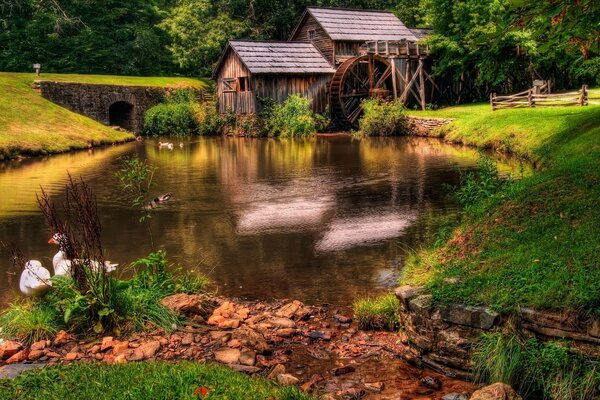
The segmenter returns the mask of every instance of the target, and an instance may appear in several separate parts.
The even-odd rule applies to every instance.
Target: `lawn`
[[[35,155],[63,152],[75,149],[87,148],[89,142],[93,141],[94,145],[114,143],[132,139],[132,134],[116,131],[84,116],[72,112],[44,99],[31,87],[34,79],[39,79],[34,74],[14,73],[0,73],[0,159],[15,156],[20,154]],[[191,85],[197,87],[203,87],[206,82],[187,78],[157,78],[85,75],[42,74],[41,79],[81,82],[165,86]]]
[[[465,209],[460,223],[439,237],[435,244],[425,246],[410,258],[400,284],[426,285],[437,303],[454,302],[489,306],[500,311],[512,311],[521,306],[558,310],[568,309],[600,316],[600,206],[600,106],[502,110],[492,112],[487,104],[474,104],[421,113],[411,111],[410,115],[455,118],[453,122],[433,133],[448,140],[511,152],[537,163],[538,167],[533,175],[511,183],[498,193]],[[459,284],[444,284],[444,278],[459,278]]]
[[[0,399],[13,400],[76,400],[85,399],[106,400],[120,399],[139,400],[158,399],[171,400],[267,400],[308,400],[313,399],[309,395],[302,393],[295,387],[283,388],[261,378],[250,377],[222,366],[190,362],[169,363],[165,362],[144,362],[122,365],[109,365],[104,363],[76,364],[65,366],[46,367],[40,370],[25,372],[13,380],[0,380]]]

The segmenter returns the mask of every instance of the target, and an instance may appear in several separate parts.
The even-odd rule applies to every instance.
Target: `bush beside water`
[[[392,102],[388,102],[378,99],[366,99],[362,103],[364,113],[359,122],[359,129],[358,134],[366,136],[386,136],[403,135],[407,133],[406,117],[404,113],[404,106],[402,102],[398,100]]]

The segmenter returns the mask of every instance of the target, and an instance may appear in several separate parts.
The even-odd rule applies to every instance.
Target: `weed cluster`
[[[394,330],[398,328],[398,318],[397,314],[400,306],[399,301],[393,293],[373,298],[365,298],[355,301],[353,305],[354,314],[358,322],[361,329],[381,329]]]
[[[289,97],[283,102],[279,104],[269,103],[265,106],[261,115],[264,124],[263,133],[268,136],[293,137],[308,136],[325,129],[329,123],[328,117],[312,112],[310,99],[294,94]]]
[[[402,135],[407,133],[406,118],[404,112],[404,104],[400,101],[386,102],[379,99],[366,99],[362,103],[364,113],[359,122],[359,129],[358,134],[365,136],[387,136]]]
[[[506,187],[511,181],[510,177],[503,178],[499,173],[497,166],[493,159],[489,156],[481,155],[477,163],[479,168],[475,171],[467,172],[461,171],[460,183],[458,187],[451,187],[450,189],[453,195],[463,207],[471,207],[496,194]]]

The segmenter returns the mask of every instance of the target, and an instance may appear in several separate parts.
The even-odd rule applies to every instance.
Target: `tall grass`
[[[483,383],[491,383],[500,381],[512,385],[519,392],[527,398],[547,398],[557,400],[584,400],[597,398],[600,393],[600,377],[599,360],[573,353],[565,343],[555,341],[543,342],[534,338],[524,338],[515,333],[497,333],[484,334],[474,350],[473,363],[476,381]]]
[[[51,338],[57,333],[61,326],[58,314],[52,307],[45,306],[37,302],[28,301],[30,302],[16,302],[10,305],[0,316],[0,335],[4,337],[15,338],[27,345],[40,340]]]
[[[393,330],[397,329],[399,324],[397,315],[400,304],[394,294],[388,294],[377,297],[370,297],[357,300],[353,305],[354,314],[358,322],[361,329],[380,329]]]

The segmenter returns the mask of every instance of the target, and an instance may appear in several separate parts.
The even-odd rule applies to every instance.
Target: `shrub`
[[[144,116],[144,131],[146,134],[163,136],[188,136],[197,133],[198,129],[194,113],[193,106],[191,103],[161,103],[149,109]]]
[[[197,126],[197,133],[201,135],[209,135],[222,134],[225,122],[224,118],[219,115],[215,102],[204,102],[193,105],[193,109],[195,122]]]
[[[481,155],[478,161],[478,170],[473,172],[461,173],[460,186],[451,189],[454,196],[462,206],[466,207],[474,205],[502,190],[510,180],[510,178],[503,179],[500,175],[495,162],[489,156]]]
[[[53,338],[60,328],[59,317],[55,310],[51,307],[46,306],[34,301],[23,301],[14,303],[4,310],[0,316],[0,325],[2,337],[15,338],[27,345],[40,340]]]
[[[353,305],[354,313],[361,329],[382,329],[393,330],[397,329],[399,324],[397,314],[400,305],[398,300],[394,294],[387,294],[382,296],[374,298],[366,298],[357,300]]]
[[[273,105],[265,110],[263,114],[265,129],[268,134],[275,135],[282,137],[307,136],[311,135],[324,128],[328,123],[327,118],[312,111],[310,100],[299,95],[295,94],[287,98],[283,103]]]
[[[526,339],[515,333],[503,333],[497,332],[483,335],[479,342],[474,349],[473,363],[476,381],[486,383],[493,383],[499,381],[512,385],[519,392],[527,398],[548,398],[556,400],[591,399],[598,397],[600,385],[600,374],[598,374],[598,360],[570,352],[569,348],[563,343],[555,341],[542,342],[534,338]]]
[[[406,118],[404,114],[404,104],[398,100],[393,102],[387,102],[377,99],[366,99],[362,103],[364,113],[359,122],[359,129],[358,134],[366,136],[389,136],[406,134],[407,131]]]

